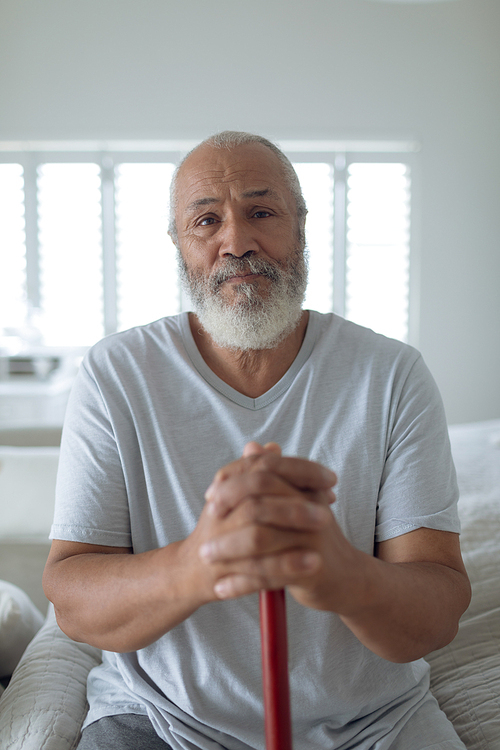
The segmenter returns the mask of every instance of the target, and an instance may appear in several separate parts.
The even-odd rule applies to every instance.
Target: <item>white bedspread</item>
[[[462,524],[461,544],[465,563],[471,581],[473,594],[470,607],[461,619],[459,633],[451,644],[427,657],[431,667],[431,687],[441,706],[455,726],[468,750],[499,750],[500,746],[500,420],[452,427],[450,433],[461,493],[459,507]]]

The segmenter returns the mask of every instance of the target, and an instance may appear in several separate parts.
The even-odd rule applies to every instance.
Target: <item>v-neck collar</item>
[[[241,393],[227,384],[213,372],[202,357],[194,340],[190,327],[188,313],[180,314],[180,327],[184,345],[190,359],[193,365],[199,373],[210,385],[227,398],[239,405],[250,410],[257,410],[266,406],[279,397],[287,390],[310,355],[318,336],[320,319],[318,313],[309,310],[309,318],[305,335],[300,350],[289,368],[280,380],[269,390],[257,398],[251,398]]]

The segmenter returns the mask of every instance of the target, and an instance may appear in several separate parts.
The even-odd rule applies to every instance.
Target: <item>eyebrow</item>
[[[273,188],[260,189],[250,190],[243,193],[242,197],[246,199],[250,199],[267,196],[278,200],[280,196]],[[192,213],[196,212],[198,208],[219,203],[221,199],[213,197],[204,197],[206,198],[201,198],[194,201],[187,206],[187,212]]]
[[[254,190],[249,190],[242,194],[242,198],[254,198],[268,196],[279,200],[280,196],[273,188],[264,188],[266,189]]]
[[[188,205],[186,210],[191,213],[195,212],[198,208],[203,206],[210,205],[220,202],[218,198],[205,197],[207,198],[202,198],[194,201]]]

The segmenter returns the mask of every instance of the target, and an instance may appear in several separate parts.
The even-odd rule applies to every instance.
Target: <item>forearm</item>
[[[357,593],[341,618],[362,643],[381,657],[394,662],[410,662],[448,644],[456,635],[459,618],[468,605],[470,598],[470,589],[466,574],[441,564],[425,562],[391,563],[370,557]]]
[[[75,640],[85,642],[106,650],[121,652],[136,650],[149,645],[185,619],[203,603],[200,591],[193,582],[193,577],[183,554],[182,541],[163,548],[140,554],[74,554],[54,562],[48,566],[44,575],[44,588],[49,599],[54,603],[57,619],[62,630]]]

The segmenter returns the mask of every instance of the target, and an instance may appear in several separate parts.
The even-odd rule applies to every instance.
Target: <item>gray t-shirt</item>
[[[63,433],[52,538],[115,546],[131,546],[136,554],[183,539],[193,530],[204,503],[204,493],[217,469],[240,456],[247,441],[279,442],[284,454],[308,457],[333,469],[339,478],[332,510],[346,537],[359,549],[373,554],[374,544],[422,527],[458,532],[457,489],[442,404],[436,387],[417,350],[331,315],[311,312],[304,342],[292,366],[274,387],[257,399],[248,398],[221,381],[205,364],[191,335],[186,313],[105,338],[87,354],[72,392]],[[148,713],[160,736],[176,750],[252,749],[264,746],[258,596],[252,595],[236,600],[206,604],[155,643],[133,654],[104,653],[103,663],[89,675],[89,723],[105,715],[125,712]],[[391,664],[364,647],[335,614],[307,609],[288,597],[289,662],[294,741],[297,748],[372,748],[384,750],[428,695],[428,667],[422,659],[408,664]]]

